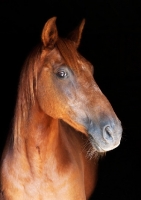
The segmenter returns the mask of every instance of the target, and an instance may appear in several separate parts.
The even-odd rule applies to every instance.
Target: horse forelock
[[[73,41],[70,40],[65,38],[59,38],[56,45],[57,45],[57,47],[61,55],[65,61],[67,65],[75,71],[79,72],[78,60],[79,58],[78,52],[77,52],[75,44],[74,45]]]

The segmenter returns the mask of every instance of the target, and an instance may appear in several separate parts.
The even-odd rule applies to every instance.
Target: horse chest
[[[34,172],[29,171],[27,167],[24,168],[20,167],[19,163],[17,162],[17,163],[13,162],[13,164],[9,165],[6,170],[8,175],[10,170],[13,173],[7,178],[6,187],[10,188],[5,192],[6,199],[13,200],[32,200],[30,199],[39,200],[56,200],[56,199],[60,200],[64,199],[71,200],[77,199],[78,200],[86,200],[85,191],[83,170],[78,166],[76,162],[74,162],[68,165],[67,168],[62,166],[62,169],[58,168],[58,166],[55,162],[45,166],[45,168],[39,174],[34,171]],[[12,186],[11,188],[11,184],[12,182]]]
[[[68,172],[63,173],[63,171],[58,173],[56,170],[53,170],[45,173],[49,175],[46,175],[45,174],[41,177],[37,177],[33,178],[25,185],[24,190],[25,196],[26,194],[26,200],[34,198],[36,200],[46,200],[44,199],[53,200],[57,200],[55,199],[61,200],[65,198],[65,199],[70,200],[75,200],[73,199],[81,200],[86,199],[85,194],[85,190],[83,176],[82,172],[78,169],[73,168],[68,168]],[[49,172],[50,172],[50,176],[49,173]]]

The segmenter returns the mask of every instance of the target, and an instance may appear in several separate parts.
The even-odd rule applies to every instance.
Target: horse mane
[[[18,89],[17,100],[15,109],[15,113],[14,118],[12,130],[14,139],[14,143],[17,141],[21,132],[21,129],[24,124],[24,123],[28,118],[30,110],[32,106],[35,102],[35,96],[37,89],[37,77],[39,66],[39,61],[41,53],[41,45],[39,45],[32,51],[26,60],[23,66],[20,77]]]
[[[15,111],[14,121],[12,130],[14,139],[14,143],[17,143],[23,126],[28,119],[31,107],[34,105],[36,97],[37,87],[37,77],[41,67],[40,58],[40,57],[42,50],[42,45],[39,45],[33,50],[26,60],[24,64],[21,72],[18,90],[18,94],[17,99]],[[71,40],[64,38],[58,38],[56,45],[57,48],[68,66],[78,71],[78,61],[77,63],[78,55],[75,45]]]

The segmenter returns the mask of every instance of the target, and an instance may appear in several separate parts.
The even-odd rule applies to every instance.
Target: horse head
[[[77,49],[79,45],[85,21],[84,19],[81,23],[67,38],[63,39],[59,37],[55,21],[56,21],[55,16],[47,21],[43,29],[41,39],[42,37],[42,50],[40,58],[40,64],[41,66],[37,78],[37,99],[40,107],[45,113],[53,118],[60,119],[79,131],[86,135],[89,139],[93,148],[99,152],[103,152],[108,151],[118,146],[120,142],[122,131],[121,124],[114,111],[111,105],[98,86],[95,81],[93,77],[93,72],[94,70],[92,64],[83,57],[78,53]]]

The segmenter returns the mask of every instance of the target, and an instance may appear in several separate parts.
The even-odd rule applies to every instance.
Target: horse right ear
[[[85,19],[83,19],[78,27],[73,31],[69,34],[67,38],[74,42],[74,43],[77,49],[80,43],[81,37],[85,23]]]
[[[49,19],[44,26],[44,28],[43,28],[41,37],[44,47],[49,49],[51,50],[53,49],[58,38],[58,33],[56,25],[56,17],[53,17]]]

